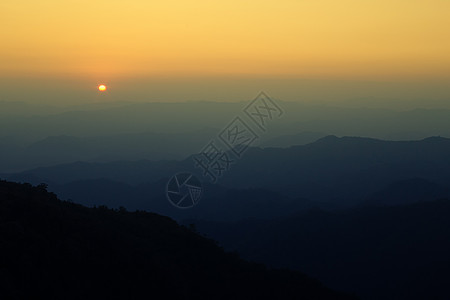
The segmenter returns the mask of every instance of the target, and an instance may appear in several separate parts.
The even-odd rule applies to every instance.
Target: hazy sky
[[[0,100],[35,99],[59,101],[63,98],[70,98],[76,101],[103,101],[95,92],[96,85],[103,82],[111,85],[108,97],[112,100],[229,100],[244,100],[263,89],[286,100],[342,100],[359,97],[419,101],[435,101],[442,103],[449,99],[448,81],[450,77],[450,0],[308,0],[231,0],[225,1],[199,0],[195,1],[173,0],[158,1],[140,0],[119,1],[113,0],[65,0],[1,0],[0,5],[0,96]]]

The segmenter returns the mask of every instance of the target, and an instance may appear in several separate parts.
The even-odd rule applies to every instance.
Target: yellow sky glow
[[[139,0],[121,1],[113,0],[68,1],[53,0],[1,0],[0,5],[0,76],[31,74],[67,75],[85,78],[114,78],[145,75],[268,75],[337,78],[422,77],[449,78],[450,72],[450,1],[446,0],[313,0],[265,0],[192,1],[176,0],[157,1]]]

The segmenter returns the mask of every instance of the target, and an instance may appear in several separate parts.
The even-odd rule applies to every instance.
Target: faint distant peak
[[[320,142],[335,141],[339,140],[339,137],[338,137],[334,135],[328,135],[326,136],[321,138],[316,141],[316,142]]]
[[[447,142],[450,141],[450,139],[445,137],[437,136],[432,136],[430,137],[425,138],[421,141],[426,142],[432,143],[441,142],[445,142],[443,141]]]
[[[361,137],[354,137],[350,136],[338,137],[334,135],[329,135],[319,139],[315,142],[312,144],[333,144],[337,143],[358,142],[382,142],[382,140],[374,139],[375,138]]]

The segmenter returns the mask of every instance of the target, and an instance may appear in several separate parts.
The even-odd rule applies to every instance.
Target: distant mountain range
[[[11,137],[0,139],[0,153],[4,159],[0,159],[0,168],[4,170],[30,169],[36,167],[48,166],[79,161],[92,162],[108,162],[120,160],[135,160],[135,158],[153,160],[176,159],[183,159],[201,149],[202,144],[217,133],[219,129],[205,128],[199,131],[176,133],[168,133],[164,134],[151,132],[119,134],[107,136],[77,137],[64,135],[58,136],[51,136],[29,144],[18,141]]]
[[[285,148],[250,148],[216,184],[210,184],[207,178],[202,177],[201,170],[195,167],[191,158],[180,161],[122,161],[107,163],[94,163],[80,162],[35,169],[15,174],[4,174],[0,176],[9,180],[34,183],[47,182],[51,190],[56,192],[63,198],[89,205],[107,204],[113,207],[123,206],[133,209],[147,209],[175,217],[208,218],[218,220],[227,220],[251,217],[270,217],[270,210],[276,217],[311,208],[334,209],[378,203],[384,205],[403,204],[398,196],[403,194],[412,201],[434,200],[438,197],[447,195],[450,179],[450,139],[434,137],[418,141],[385,141],[365,138],[328,136],[310,144]],[[205,191],[203,199],[194,210],[182,213],[170,205],[165,197],[165,185],[171,176],[182,171],[194,172],[204,181]]]
[[[78,161],[107,162],[118,160],[140,160],[181,159],[201,148],[220,132],[235,117],[239,115],[260,135],[257,144],[263,147],[285,147],[310,143],[326,135],[333,134],[339,136],[363,136],[388,140],[416,140],[431,136],[443,136],[450,137],[450,110],[417,109],[406,111],[396,111],[383,109],[338,107],[291,102],[277,101],[284,112],[283,116],[270,124],[264,133],[242,112],[249,102],[232,103],[210,102],[160,103],[135,103],[129,102],[107,103],[97,103],[74,106],[54,106],[0,101],[0,172],[16,172],[41,167]]]
[[[447,187],[450,181],[450,139],[438,137],[433,137],[418,141],[386,141],[356,137],[342,137],[328,136],[308,145],[285,148],[250,149],[240,161],[233,166],[231,171],[226,173],[220,183],[226,186],[237,188],[262,187],[290,196],[332,201],[351,204],[357,202],[389,184],[395,181],[413,178],[422,178]]]
[[[204,128],[222,128],[245,108],[249,102],[216,102],[144,103],[125,102],[121,103],[98,103],[75,106],[55,107],[30,103],[0,102],[0,137],[13,136],[34,141],[43,139],[47,137],[64,135],[81,137],[92,136],[109,136],[118,134],[146,132],[151,131],[157,133],[177,133],[195,131]],[[404,111],[397,111],[385,109],[341,107],[326,105],[319,105],[296,102],[277,101],[285,113],[270,129],[266,134],[276,137],[282,135],[294,135],[300,132],[321,132],[338,135],[365,136],[394,140],[416,139],[434,135],[450,136],[450,109],[416,109]]]

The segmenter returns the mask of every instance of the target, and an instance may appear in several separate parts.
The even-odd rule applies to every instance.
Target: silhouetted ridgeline
[[[105,103],[91,103],[83,105],[53,107],[36,103],[24,103],[0,101],[0,172],[16,172],[33,168],[80,161],[103,162],[118,160],[163,159],[180,159],[200,149],[223,128],[238,113],[245,107],[248,103],[206,102],[164,103]],[[363,136],[393,140],[408,140],[437,135],[450,137],[450,110],[440,109],[431,110],[423,109],[400,111],[364,108],[360,109],[281,101],[280,105],[286,112],[261,138],[261,145],[281,147],[310,143],[323,136],[330,134],[341,136]]]
[[[387,141],[365,138],[328,136],[310,144],[285,148],[250,148],[240,160],[233,164],[216,185],[208,184],[208,178],[202,177],[202,170],[196,167],[191,158],[180,161],[121,161],[105,163],[78,162],[34,169],[19,173],[0,175],[11,181],[39,183],[47,182],[50,190],[56,193],[63,199],[69,199],[88,206],[103,205],[116,208],[123,206],[131,210],[138,209],[156,212],[178,219],[189,218],[225,221],[249,218],[267,218],[281,216],[316,207],[330,209],[345,208],[368,204],[391,205],[432,200],[450,195],[450,139],[433,137],[417,141]],[[167,180],[181,170],[195,172],[204,183],[204,196],[196,207],[188,211],[181,211],[173,207],[167,200],[164,193]]]
[[[322,286],[319,282],[293,271],[269,270],[262,265],[245,262],[233,254],[226,253],[211,240],[202,237],[167,217],[145,212],[127,212],[123,209],[111,210],[105,207],[91,208],[58,200],[54,194],[47,192],[45,184],[34,188],[28,184],[20,184],[0,181],[0,284],[2,299],[223,299],[350,299],[351,297],[334,292]]]

